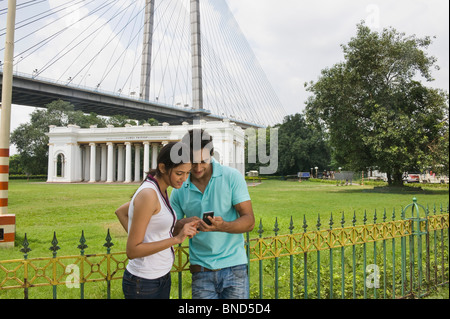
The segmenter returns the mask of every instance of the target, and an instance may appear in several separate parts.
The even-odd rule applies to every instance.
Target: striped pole
[[[8,215],[8,193],[9,171],[9,160],[11,109],[12,97],[13,63],[14,41],[15,18],[16,8],[16,0],[8,0],[7,22],[3,74],[1,109],[0,136],[0,248],[14,246],[15,234],[15,215]]]

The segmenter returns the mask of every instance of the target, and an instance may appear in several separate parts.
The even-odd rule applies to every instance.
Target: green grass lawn
[[[343,214],[344,213],[345,226],[351,226],[354,213],[357,220],[356,224],[363,224],[364,213],[367,213],[367,224],[373,223],[375,214],[377,212],[377,222],[383,222],[384,209],[386,212],[387,221],[392,221],[393,209],[396,213],[396,219],[400,219],[402,208],[412,203],[414,197],[418,198],[418,203],[426,206],[428,204],[432,208],[435,203],[438,207],[442,204],[447,209],[448,197],[448,188],[441,189],[429,188],[422,189],[407,187],[403,189],[385,187],[363,186],[337,186],[333,184],[313,182],[305,182],[301,183],[290,181],[267,181],[259,186],[250,188],[255,215],[258,222],[262,219],[264,228],[269,232],[274,228],[275,219],[277,216],[281,233],[287,233],[291,216],[293,216],[294,224],[297,232],[303,231],[303,217],[305,215],[309,230],[316,230],[317,219],[320,214],[322,229],[329,228],[330,217],[333,216],[334,228],[340,227]]]
[[[121,252],[125,250],[127,235],[120,225],[114,213],[115,209],[129,200],[138,186],[137,184],[126,185],[122,184],[48,184],[44,182],[13,181],[10,182],[9,199],[9,213],[16,215],[16,248],[0,249],[0,260],[20,259],[24,256],[20,251],[25,232],[32,250],[29,254],[28,258],[48,257],[52,255],[50,248],[54,232],[56,232],[59,247],[58,256],[79,255],[78,244],[83,229],[88,247],[85,254],[103,253],[107,251],[103,246],[109,228],[113,242],[112,252]],[[340,227],[344,211],[345,226],[351,226],[354,213],[357,219],[356,224],[362,224],[365,211],[367,215],[367,224],[373,223],[375,210],[377,214],[377,222],[382,222],[385,209],[387,220],[392,220],[393,208],[396,213],[396,219],[400,219],[401,208],[411,203],[414,196],[421,205],[429,205],[432,210],[434,204],[439,208],[441,204],[447,209],[449,192],[448,187],[442,188],[394,188],[367,186],[338,186],[331,184],[316,182],[303,182],[268,180],[259,185],[249,189],[257,222],[255,228],[249,236],[257,238],[260,220],[263,224],[264,237],[274,235],[275,220],[278,219],[279,234],[289,233],[291,215],[295,226],[294,232],[303,232],[303,218],[307,220],[308,230],[316,230],[317,219],[320,214],[321,229],[329,228],[330,217],[333,213],[333,228]],[[113,281],[115,296],[120,298],[121,290],[121,281]],[[174,283],[173,291],[176,297],[177,287]],[[51,291],[46,296],[41,298],[51,298]],[[189,277],[187,273],[184,278]]]
[[[83,229],[89,247],[86,253],[97,253],[104,252],[103,243],[109,228],[115,244],[112,251],[121,251],[125,250],[126,234],[118,222],[114,213],[115,209],[130,199],[138,185],[114,184],[110,185],[92,184],[48,184],[44,182],[11,181],[9,193],[9,213],[16,215],[16,249],[0,250],[0,259],[14,259],[21,256],[20,250],[25,232],[31,247],[30,257],[41,257],[50,255],[49,247],[55,230],[60,248],[59,255],[78,253],[77,246]],[[272,236],[276,218],[278,218],[279,233],[288,233],[291,215],[293,219],[296,233],[303,231],[303,219],[305,215],[309,230],[315,230],[318,216],[321,218],[321,229],[329,228],[330,217],[333,213],[333,228],[340,227],[343,211],[346,227],[351,225],[354,213],[356,213],[357,224],[363,224],[364,211],[367,213],[368,224],[373,223],[374,213],[377,212],[377,222],[382,222],[384,210],[386,209],[387,220],[391,220],[394,208],[399,220],[401,209],[412,202],[414,196],[421,205],[443,205],[447,209],[449,189],[426,188],[422,190],[415,188],[393,189],[368,186],[338,186],[331,184],[312,182],[275,181],[271,180],[249,189],[257,222],[251,237],[258,236],[259,223],[262,219],[265,236]]]

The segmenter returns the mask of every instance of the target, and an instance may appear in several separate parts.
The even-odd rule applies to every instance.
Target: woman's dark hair
[[[188,146],[181,142],[173,142],[166,145],[161,149],[157,158],[157,168],[153,169],[146,173],[146,178],[142,181],[141,185],[148,180],[154,180],[154,177],[159,177],[164,174],[159,170],[159,164],[164,164],[166,169],[170,173],[171,170],[179,165],[192,162],[192,157],[186,154],[190,153],[189,152],[182,151],[188,149]],[[133,194],[131,198],[135,195]]]
[[[149,171],[146,175],[157,176],[161,176],[162,172],[159,169],[159,164],[164,164],[167,171],[169,171],[178,166],[182,164],[191,162],[191,156],[189,156],[188,152],[185,152],[188,146],[181,142],[171,142],[163,147],[160,151],[157,160],[157,168]]]

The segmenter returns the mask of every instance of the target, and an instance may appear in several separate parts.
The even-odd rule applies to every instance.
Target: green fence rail
[[[449,283],[449,209],[442,206],[424,207],[414,199],[413,203],[404,208],[398,217],[395,211],[388,215],[385,210],[381,215],[375,212],[370,223],[365,212],[362,225],[356,225],[357,221],[354,214],[350,226],[346,226],[344,214],[336,220],[332,214],[329,220],[323,222],[319,216],[315,225],[310,227],[303,218],[302,231],[296,233],[292,217],[288,234],[281,234],[277,218],[273,230],[274,236],[262,237],[266,230],[260,220],[257,238],[252,238],[247,234],[246,246],[250,281],[250,298],[335,299],[369,299],[422,298],[431,288]],[[83,230],[77,247],[81,253],[76,256],[58,256],[58,240],[55,232],[51,245],[52,257],[28,258],[30,249],[26,234],[22,246],[23,259],[11,260],[0,260],[0,299],[4,290],[23,290],[23,298],[28,299],[30,290],[40,287],[51,287],[53,299],[58,299],[58,287],[79,288],[79,298],[85,299],[85,284],[97,282],[106,283],[106,298],[111,298],[111,282],[121,279],[127,263],[127,255],[123,252],[112,252],[113,245],[109,229],[104,244],[105,254],[86,254],[87,245]],[[178,286],[178,298],[185,298],[190,292],[189,255],[188,246],[175,246],[175,261],[172,271],[174,286]]]

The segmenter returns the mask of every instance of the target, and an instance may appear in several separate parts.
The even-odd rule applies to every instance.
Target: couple
[[[129,260],[123,279],[123,289],[125,298],[160,299],[168,299],[170,295],[171,279],[170,273],[174,260],[173,246],[182,243],[189,236],[190,268],[192,275],[192,299],[247,299],[249,295],[249,284],[247,270],[247,257],[245,251],[243,233],[250,231],[254,228],[254,217],[250,198],[245,180],[237,170],[221,165],[213,159],[214,149],[211,136],[202,129],[194,129],[187,133],[179,144],[173,143],[167,145],[159,152],[157,169],[149,173],[147,177],[135,193],[130,202],[123,205],[116,211],[119,221],[128,233],[128,238],[126,250]],[[210,226],[201,219],[204,212],[214,211],[214,218],[208,217]],[[168,186],[174,187],[169,200],[167,194]],[[190,151],[188,159],[182,153],[187,147]],[[174,163],[174,157],[183,158],[182,162]]]

